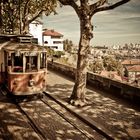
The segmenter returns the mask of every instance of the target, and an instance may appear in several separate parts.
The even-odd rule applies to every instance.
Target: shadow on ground
[[[122,102],[118,101],[120,100],[116,98],[115,101],[113,98],[109,98],[109,96],[101,94],[99,92],[91,90],[87,90],[86,94],[86,98],[90,101],[91,104],[82,108],[77,108],[75,111],[79,112],[77,113],[82,113],[86,116],[92,119],[100,124],[104,126],[113,133],[114,136],[119,139],[132,140],[136,140],[140,139],[140,112],[132,108],[131,108]],[[51,83],[51,85],[48,84],[47,89],[48,92],[52,95],[59,99],[63,102],[67,102],[72,92],[73,84],[67,84],[67,80],[65,84],[64,83],[65,78],[62,83],[61,85],[61,81]]]
[[[39,138],[38,136],[26,122],[22,115],[13,103],[8,99],[0,93],[0,139],[9,140],[21,139],[38,140]]]

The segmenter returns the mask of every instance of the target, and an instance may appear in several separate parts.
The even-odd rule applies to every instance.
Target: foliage
[[[53,49],[49,48],[47,48],[47,53],[48,57],[52,57],[55,53]]]
[[[122,62],[120,62],[113,57],[111,56],[104,56],[103,60],[95,60],[91,63],[89,65],[89,70],[95,73],[99,73],[103,70],[110,71],[116,71],[120,76],[123,75],[123,67],[121,63]]]
[[[72,41],[67,39],[63,41],[64,46],[64,50],[69,53],[71,53],[74,46]]]
[[[11,33],[11,32],[13,33],[16,28],[20,27],[17,25],[19,25],[17,21],[18,21],[19,17],[19,15],[18,2],[16,1],[10,0],[4,1],[6,0],[1,0],[0,5],[0,13],[1,23],[1,27],[0,25],[1,32],[7,32]]]
[[[101,61],[96,61],[98,60],[94,61],[93,62],[89,64],[89,70],[95,73],[98,73],[102,71],[103,69],[104,71],[103,62]]]
[[[104,68],[108,71],[117,71],[119,75],[122,75],[123,73],[123,67],[121,63],[121,62],[118,61],[114,58],[110,56],[106,56],[103,58],[103,62]]]
[[[68,58],[62,57],[60,59],[59,57],[56,61],[59,63],[66,65],[70,65],[68,62]]]
[[[60,51],[54,51],[53,49],[49,48],[47,48],[47,51],[48,57],[53,57],[60,58],[63,54],[64,56],[64,52]]]
[[[64,55],[64,52],[60,51],[54,51],[54,55],[52,56],[59,58],[63,55]]]
[[[5,30],[5,33],[8,27],[8,30],[12,30],[12,32],[15,32],[16,30],[16,28],[20,29],[20,33],[23,33],[28,32],[28,25],[33,21],[39,17],[44,13],[48,16],[49,14],[53,12],[56,13],[55,10],[57,4],[56,0],[5,0],[7,1],[3,0],[0,3],[0,12],[2,16],[1,19],[2,22],[1,29],[3,29],[3,33]]]

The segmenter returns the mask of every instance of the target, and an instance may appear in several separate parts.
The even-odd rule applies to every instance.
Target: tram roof
[[[17,51],[15,50],[20,51],[27,51],[28,53],[28,51],[43,52],[47,52],[46,48],[43,47],[36,44],[29,43],[25,44],[27,43],[19,43],[15,42],[7,41],[8,42],[0,43],[0,49],[3,49],[9,51]]]

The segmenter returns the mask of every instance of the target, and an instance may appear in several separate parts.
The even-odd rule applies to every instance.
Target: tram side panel
[[[3,50],[0,50],[0,84],[3,83],[5,78],[4,77],[5,70],[4,65],[4,54]]]
[[[8,88],[11,93],[15,95],[26,95],[37,94],[45,90],[46,86],[46,74],[48,74],[44,71],[38,71],[40,72],[30,73],[20,73],[22,74],[13,73],[9,74],[8,79]]]
[[[0,49],[0,85],[2,82],[2,53]]]

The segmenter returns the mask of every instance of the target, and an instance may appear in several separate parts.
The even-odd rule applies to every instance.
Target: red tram
[[[14,95],[24,95],[39,94],[43,91],[45,90],[46,86],[47,64],[47,52],[45,48],[33,43],[33,38],[30,36],[5,35],[0,35],[0,83],[1,83],[5,84],[9,91]]]

